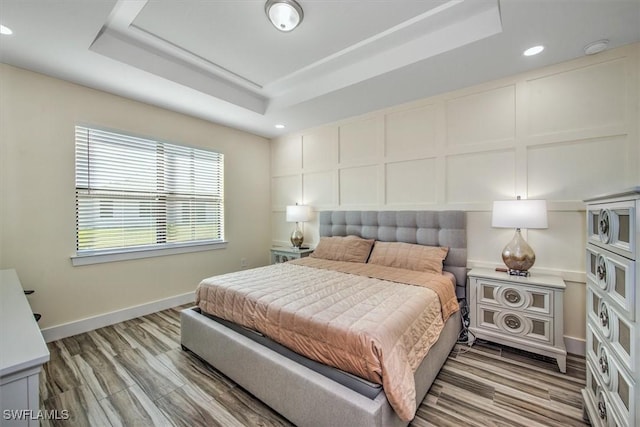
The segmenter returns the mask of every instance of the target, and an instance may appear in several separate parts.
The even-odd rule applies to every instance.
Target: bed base
[[[382,392],[374,399],[368,398],[253,341],[192,309],[186,309],[181,312],[181,347],[194,353],[296,425],[302,427],[336,427],[340,426],[361,427],[405,426],[409,423],[398,418]],[[415,373],[417,404],[422,401],[457,340],[461,327],[460,312],[449,317],[439,338]]]

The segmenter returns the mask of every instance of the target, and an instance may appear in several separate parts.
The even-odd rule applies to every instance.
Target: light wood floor
[[[101,329],[50,343],[51,360],[44,367],[40,382],[41,408],[48,411],[68,411],[70,419],[43,421],[41,425],[89,426],[292,426],[288,422],[230,380],[189,353],[181,350],[179,314],[181,306]],[[470,348],[459,346],[454,349],[427,396],[422,403],[411,426],[560,426],[583,425],[580,392],[584,384],[584,358],[569,356],[567,363],[567,374],[560,374],[554,361],[503,347],[486,344],[477,344]]]

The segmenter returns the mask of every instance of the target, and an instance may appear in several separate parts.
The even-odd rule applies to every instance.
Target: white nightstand
[[[534,274],[529,277],[511,276],[505,273],[487,269],[472,269],[468,274],[470,285],[470,331],[478,338],[510,346],[535,353],[555,358],[562,373],[566,373],[566,351],[563,334],[563,300],[565,284],[561,277]]]
[[[309,248],[298,249],[293,247],[271,247],[271,264],[282,263],[290,260],[297,259],[309,256],[314,250]]]

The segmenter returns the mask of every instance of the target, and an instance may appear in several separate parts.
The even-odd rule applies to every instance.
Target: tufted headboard
[[[454,274],[457,282],[456,293],[458,298],[466,298],[466,274],[467,254],[466,231],[466,212],[462,211],[320,211],[319,216],[319,236],[338,236],[355,235],[365,238],[388,242],[401,242],[418,244],[430,246],[445,246],[450,248],[444,263],[444,269]]]

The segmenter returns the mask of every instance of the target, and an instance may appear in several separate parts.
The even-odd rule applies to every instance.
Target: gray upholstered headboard
[[[466,212],[462,211],[320,211],[319,216],[319,236],[338,236],[355,235],[365,238],[388,242],[393,241],[420,244],[430,246],[445,246],[450,248],[444,263],[444,269],[454,274],[457,282],[456,293],[458,298],[466,298],[466,275],[467,253],[466,230]]]

